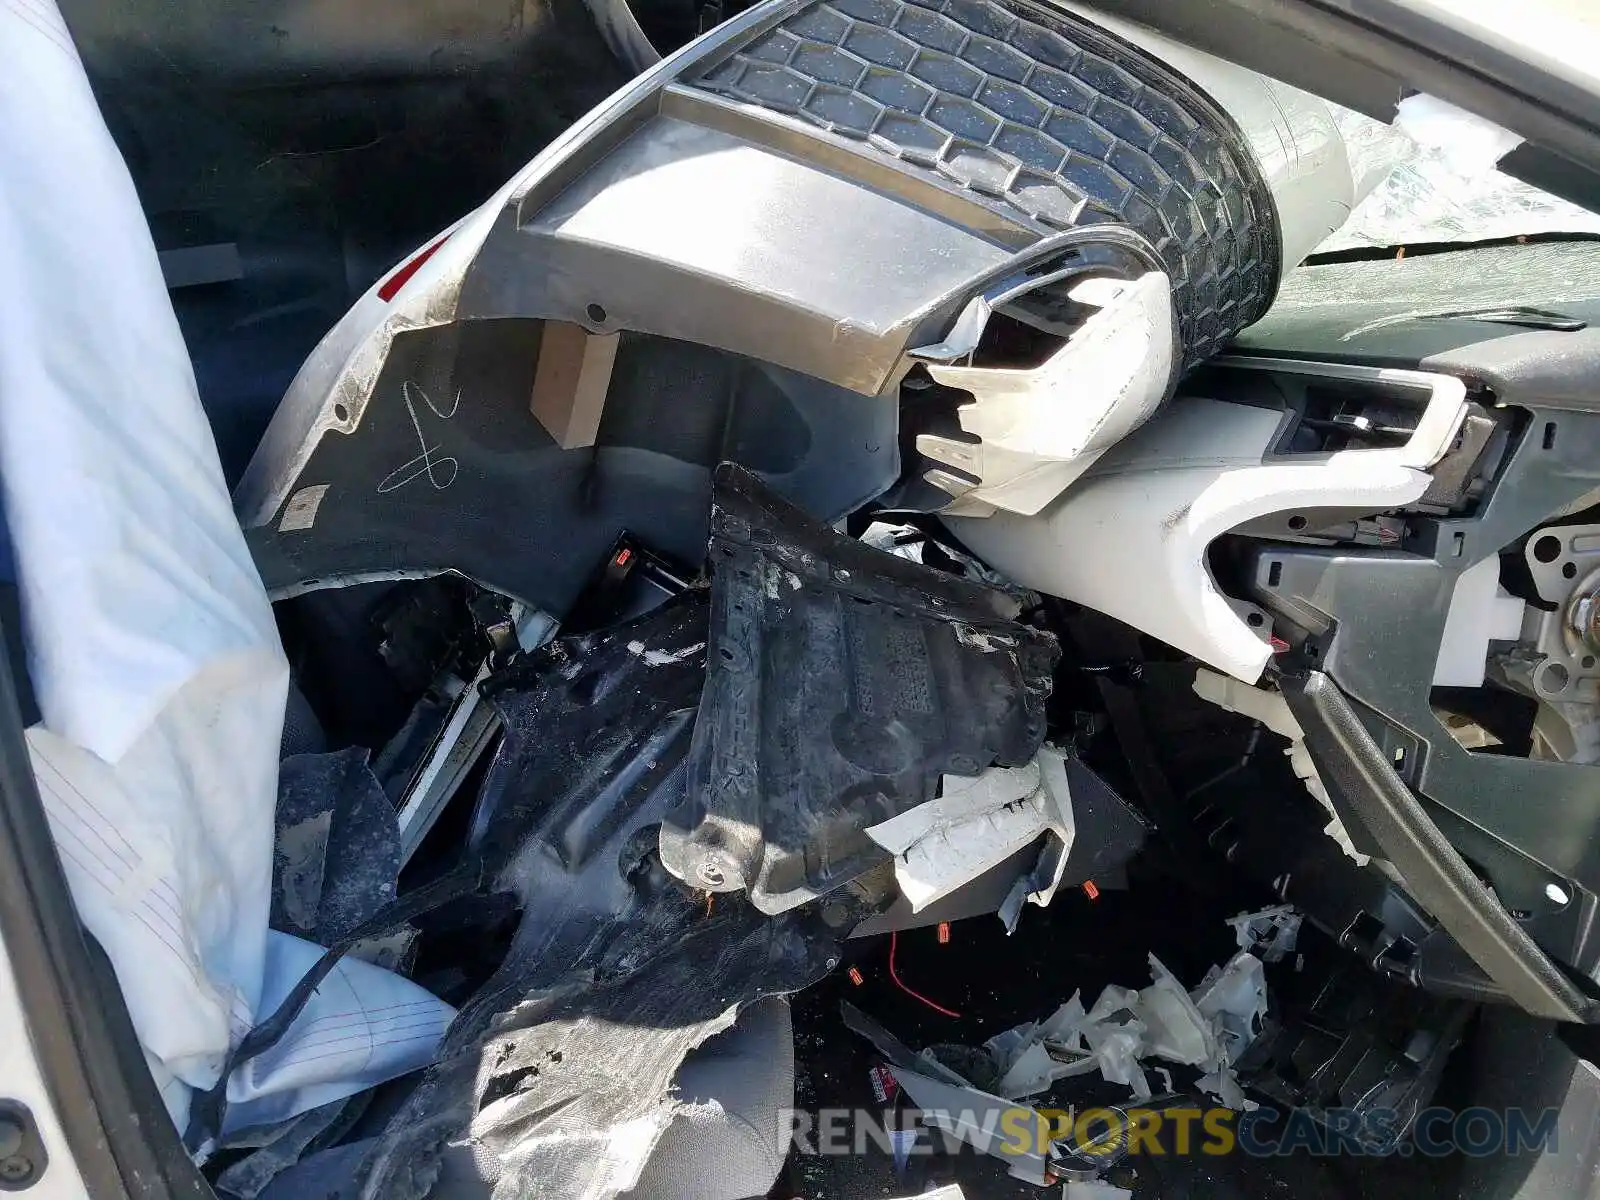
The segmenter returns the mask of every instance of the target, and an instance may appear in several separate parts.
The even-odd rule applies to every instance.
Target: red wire
[[[941,1014],[954,1018],[960,1017],[960,1013],[945,1007],[922,995],[905,984],[899,977],[896,966],[897,932],[892,930],[888,964],[890,978],[895,985],[920,1002]]]

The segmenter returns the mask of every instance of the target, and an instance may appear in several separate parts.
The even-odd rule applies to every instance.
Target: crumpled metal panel
[[[933,797],[940,774],[975,775],[993,763],[1018,767],[1036,754],[1045,733],[1044,707],[1059,651],[1053,637],[1013,621],[1020,607],[1015,597],[874,549],[811,520],[742,469],[726,463],[717,473],[712,516],[712,611],[708,667],[688,765],[689,807],[663,824],[660,850],[667,869],[695,886],[718,892],[748,890],[757,909],[777,914],[827,892],[887,858],[863,830]]]
[[[1168,267],[1190,363],[1206,357],[1267,310],[1275,290],[1280,254],[1275,209],[1260,172],[1234,122],[1191,84],[1150,55],[1077,18],[982,0],[830,0],[813,4],[699,75],[696,86],[808,121],[844,138],[863,140],[952,187],[999,200],[1042,224],[1062,228],[1114,220],[1133,227],[1152,243]]]

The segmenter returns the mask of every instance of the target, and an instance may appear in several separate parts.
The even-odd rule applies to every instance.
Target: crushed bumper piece
[[[726,463],[717,473],[712,520],[712,608],[706,683],[696,722],[688,769],[689,807],[662,824],[661,860],[679,879],[714,893],[748,890],[752,904],[768,914],[791,910],[888,860],[865,830],[932,799],[941,775],[975,776],[992,764],[1022,767],[1038,752],[1058,647],[1051,636],[1014,622],[1019,607],[1013,598],[845,538],[782,500],[749,472]]]

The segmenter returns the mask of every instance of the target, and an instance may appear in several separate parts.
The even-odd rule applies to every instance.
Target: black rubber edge
[[[15,978],[33,1047],[55,1115],[88,1194],[96,1199],[213,1198],[213,1193],[183,1148],[151,1075],[108,960],[83,934],[35,785],[9,664],[0,660],[0,930]]]
[[[1557,1020],[1586,1023],[1597,1019],[1596,1003],[1585,996],[1506,911],[1491,891],[1481,882],[1410,791],[1358,717],[1348,699],[1325,673],[1282,676],[1279,686],[1305,733],[1306,743],[1319,772],[1340,790],[1405,882],[1406,889],[1435,916],[1473,960],[1502,988],[1509,999],[1534,1015]]]

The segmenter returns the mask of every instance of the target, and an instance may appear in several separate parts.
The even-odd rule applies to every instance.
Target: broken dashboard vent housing
[[[1233,119],[1185,77],[1140,48],[1069,15],[976,0],[831,0],[809,6],[700,74],[698,87],[801,119],[842,138],[865,143],[941,186],[977,196],[1051,230],[1115,222],[1135,229],[1157,250],[1171,278],[1182,340],[1190,364],[1209,356],[1265,312],[1275,293],[1281,250],[1275,205],[1257,163]]]
[[[1346,381],[1307,383],[1302,394],[1303,404],[1282,451],[1288,453],[1328,453],[1351,449],[1372,449],[1404,446],[1415,434],[1427,397],[1413,389],[1403,390]]]

